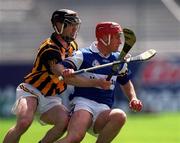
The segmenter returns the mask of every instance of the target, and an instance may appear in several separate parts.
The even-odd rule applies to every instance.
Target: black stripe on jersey
[[[54,50],[59,52],[59,50],[62,52],[61,48],[58,47],[54,45],[47,45],[49,44],[46,45],[40,49],[37,57],[40,58],[38,57],[42,57],[41,56],[45,51],[50,50]]]
[[[40,58],[43,52],[47,49],[48,49],[49,45],[46,44],[44,47],[40,47],[37,57],[34,63],[34,68],[38,71],[40,71],[41,70],[43,65],[41,65],[43,64],[39,62],[41,62]]]
[[[57,85],[53,83],[51,86],[51,87],[46,94],[46,96],[51,96],[54,90],[56,89]]]
[[[26,78],[25,81],[26,79],[29,80],[28,78],[32,78],[29,82],[29,84],[33,85],[43,74],[40,74],[33,77],[34,78],[30,77]]]
[[[56,54],[57,56],[58,54],[57,59],[58,57],[61,58],[60,52],[58,47],[52,46],[47,46],[49,45],[45,46],[48,48],[44,48],[38,52],[40,52],[40,55],[39,53],[35,63],[34,62],[34,66],[33,69],[37,71],[41,71],[46,69],[50,72],[49,66],[47,62],[49,58],[50,61],[52,57],[53,58],[54,57],[49,55],[48,57],[48,53],[56,52]],[[59,59],[60,61],[62,60],[60,59]],[[59,62],[58,60],[57,62]]]
[[[57,89],[56,92],[58,94],[63,93],[61,92],[65,92],[63,91],[67,89],[67,84],[63,83],[64,90],[61,90],[61,91]]]
[[[41,83],[37,88],[41,91],[47,84],[47,83],[51,81],[51,78],[49,76],[42,82]]]
[[[40,75],[42,73],[47,72],[45,71],[41,72],[43,71],[38,71],[34,73],[32,73],[32,72],[24,77],[25,80],[30,78],[33,77]]]
[[[39,64],[35,64],[35,66],[33,67],[35,67],[37,71],[41,71],[43,66],[43,64],[39,62],[41,62],[41,61],[39,57],[38,56]]]
[[[57,51],[61,50],[59,51],[63,52],[62,49],[62,47],[58,47],[54,45],[49,45],[49,48],[53,49]]]

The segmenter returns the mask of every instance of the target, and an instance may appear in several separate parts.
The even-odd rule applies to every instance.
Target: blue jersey
[[[64,66],[68,67],[69,68],[74,68],[75,70],[89,68],[95,66],[109,63],[114,61],[118,59],[119,53],[120,52],[113,53],[107,56],[103,56],[98,50],[94,42],[90,47],[85,48],[81,49],[78,51],[76,51],[72,57],[69,57],[63,62]],[[123,85],[124,84],[126,84],[129,80],[130,74],[127,74],[122,77],[118,76],[112,76],[111,81],[112,84],[109,90],[106,90],[102,89],[99,87],[94,88],[90,87],[75,87],[74,89],[74,93],[68,97],[72,100],[75,97],[82,97],[87,98],[96,102],[106,104],[111,108],[114,102],[114,90],[116,82],[116,81]],[[95,70],[91,72],[87,72],[80,74],[83,76],[87,78],[95,79],[95,78],[99,79],[102,78],[106,79],[108,75],[112,72],[112,67],[107,67],[101,69]]]

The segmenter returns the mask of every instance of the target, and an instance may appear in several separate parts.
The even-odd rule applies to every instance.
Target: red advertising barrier
[[[142,73],[142,83],[147,85],[160,84],[173,84],[180,83],[180,62],[171,61],[161,60],[159,61],[155,61],[151,62],[144,67]]]

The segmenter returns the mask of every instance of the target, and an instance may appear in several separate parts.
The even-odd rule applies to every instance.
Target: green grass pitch
[[[112,143],[176,143],[180,142],[180,113],[174,113],[152,114],[143,114],[139,113],[141,114],[128,114],[128,118],[126,123],[125,125],[119,134],[113,141]],[[20,143],[37,143],[45,133],[51,126],[42,126],[35,120],[32,125],[29,129],[22,137]],[[8,129],[15,123],[15,119],[0,119],[0,141],[1,143]],[[94,143],[96,139],[96,138],[92,136],[87,133],[85,138],[84,139],[81,143]]]

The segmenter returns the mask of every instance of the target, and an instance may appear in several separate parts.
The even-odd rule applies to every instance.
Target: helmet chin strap
[[[108,38],[108,42],[106,43],[102,38],[98,39],[106,46],[110,45],[111,39],[111,35],[109,33]]]
[[[64,29],[64,24],[63,22],[61,28],[60,33],[56,25],[54,25],[54,29],[57,34],[62,34]]]

